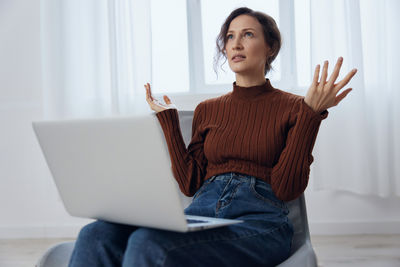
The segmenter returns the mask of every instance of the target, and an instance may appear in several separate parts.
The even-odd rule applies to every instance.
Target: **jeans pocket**
[[[201,194],[212,181],[214,179],[210,179],[213,178],[213,177],[215,176],[211,177],[204,182],[201,187],[197,190],[195,194],[193,195],[192,200],[193,202],[200,194],[201,196]]]
[[[259,199],[269,204],[271,204],[278,208],[285,210],[287,210],[287,206],[284,201],[281,200],[276,197],[270,186],[270,185],[260,182],[257,178],[254,183],[251,183],[250,188],[254,196]]]

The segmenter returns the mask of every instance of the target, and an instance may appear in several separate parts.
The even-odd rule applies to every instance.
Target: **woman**
[[[293,232],[293,227],[287,216],[289,211],[285,201],[293,200],[303,193],[308,183],[309,168],[313,160],[312,151],[321,121],[327,117],[329,108],[338,104],[352,89],[347,90],[336,96],[355,74],[356,70],[351,71],[343,80],[335,84],[342,62],[340,57],[331,76],[326,82],[328,64],[326,60],[319,83],[319,64],[315,70],[313,81],[305,98],[273,87],[265,77],[281,47],[280,33],[274,20],[269,15],[246,8],[238,8],[229,15],[222,27],[217,42],[218,52],[228,59],[229,65],[236,75],[232,92],[201,102],[194,111],[192,134],[192,139],[187,149],[182,138],[177,110],[168,97],[164,95],[165,105],[152,97],[150,84],[145,85],[147,102],[155,112],[164,132],[170,154],[173,172],[182,192],[188,196],[193,196],[192,203],[184,210],[186,214],[245,220],[243,223],[195,232],[183,233],[97,221],[86,226],[81,230],[69,266],[173,266],[275,266],[289,257]]]

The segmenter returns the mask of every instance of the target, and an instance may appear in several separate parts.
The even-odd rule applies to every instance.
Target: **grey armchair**
[[[307,214],[304,195],[303,193],[300,197],[287,203],[290,211],[289,218],[293,224],[294,228],[294,235],[291,252],[291,256],[285,261],[278,265],[280,267],[317,267],[317,258],[311,243],[308,225]],[[62,267],[67,266],[74,246],[74,241],[70,242],[63,242],[50,247],[38,261],[36,265],[38,267]],[[179,111],[179,116],[182,133],[186,145],[189,144],[191,137],[191,132],[193,111]],[[182,194],[182,200],[188,204],[190,203],[188,198]]]

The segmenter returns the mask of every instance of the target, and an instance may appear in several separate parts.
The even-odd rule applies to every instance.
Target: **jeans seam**
[[[168,253],[176,249],[182,248],[188,246],[197,245],[203,243],[218,241],[224,242],[229,241],[233,241],[242,239],[247,238],[251,238],[259,235],[259,236],[272,233],[275,232],[281,228],[286,224],[288,223],[284,222],[278,226],[267,231],[260,232],[249,235],[242,235],[235,238],[220,239],[214,240],[204,240],[193,242],[188,243],[183,245],[173,247],[166,249],[165,256],[161,266],[164,266],[166,260],[168,256]]]
[[[230,193],[230,197],[229,201],[225,202],[223,206],[218,204],[221,202],[218,199],[217,206],[215,213],[217,218],[219,216],[217,216],[221,210],[225,208],[231,203],[235,196],[237,191],[243,182],[239,180],[239,182],[235,187],[231,194]],[[223,195],[222,193],[221,197]]]

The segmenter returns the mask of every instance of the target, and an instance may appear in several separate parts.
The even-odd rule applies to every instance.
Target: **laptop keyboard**
[[[187,223],[200,223],[209,222],[205,220],[200,220],[190,219],[186,219]]]

